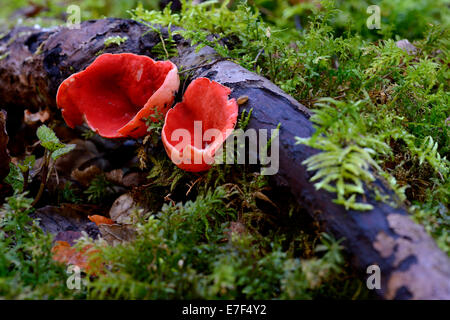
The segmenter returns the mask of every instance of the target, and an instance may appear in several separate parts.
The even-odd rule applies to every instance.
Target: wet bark
[[[382,297],[388,299],[450,299],[450,261],[421,226],[412,221],[404,208],[391,206],[374,200],[368,192],[364,200],[373,205],[374,209],[366,212],[348,210],[332,201],[335,196],[325,191],[316,191],[310,180],[312,175],[301,162],[318,151],[302,145],[295,145],[295,137],[309,137],[314,131],[307,109],[268,80],[249,71],[230,61],[221,59],[212,48],[206,47],[197,52],[181,37],[175,36],[179,55],[172,60],[179,68],[189,73],[192,79],[202,76],[212,79],[232,88],[232,97],[249,96],[249,101],[240,108],[254,109],[248,128],[261,129],[274,129],[281,123],[279,134],[280,142],[280,161],[279,172],[272,178],[277,186],[288,187],[301,206],[329,232],[338,238],[345,238],[344,244],[352,257],[352,263],[367,277],[366,268],[374,263],[381,269],[381,289],[375,291]],[[5,56],[0,62],[0,107],[14,113],[23,113],[24,107],[34,111],[47,106],[55,108],[55,97],[58,86],[68,76],[85,68],[101,53],[112,53],[131,52],[155,57],[151,50],[160,40],[159,35],[153,32],[146,33],[147,28],[133,21],[116,19],[83,22],[79,30],[72,30],[62,27],[48,30],[19,27],[12,30],[0,39],[0,56]],[[108,36],[125,36],[129,39],[121,45],[105,48],[104,41]],[[371,187],[378,188],[388,195],[393,196],[382,180],[376,180]]]

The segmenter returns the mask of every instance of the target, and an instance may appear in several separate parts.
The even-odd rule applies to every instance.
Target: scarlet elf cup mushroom
[[[83,71],[72,75],[61,83],[57,93],[57,103],[68,126],[72,128],[85,122],[94,131],[104,137],[111,138],[129,137],[134,138],[142,137],[147,134],[147,128],[144,119],[154,114],[156,109],[159,113],[165,114],[173,102],[175,94],[179,87],[179,80],[177,67],[171,61],[156,61],[146,56],[128,53],[120,54],[102,54],[90,65]]]
[[[183,96],[183,100],[167,112],[164,125],[162,131],[162,141],[167,153],[173,162],[180,168],[187,171],[196,172],[204,171],[209,169],[214,161],[214,157],[216,152],[231,133],[236,125],[238,113],[238,106],[235,99],[227,99],[232,90],[227,87],[206,78],[198,78],[191,82]]]
[[[182,101],[169,110],[179,86],[178,68],[170,61],[155,61],[148,57],[127,53],[101,55],[83,71],[72,75],[61,83],[57,93],[57,103],[68,126],[72,128],[85,122],[93,130],[105,138],[120,138],[125,137],[138,138],[147,134],[147,127],[144,120],[158,112],[166,115],[162,135],[163,144],[171,160],[183,170],[195,172],[208,170],[214,161],[215,153],[231,133],[236,125],[238,113],[238,105],[235,99],[228,99],[231,89],[207,78],[198,78],[191,82],[184,95]]]

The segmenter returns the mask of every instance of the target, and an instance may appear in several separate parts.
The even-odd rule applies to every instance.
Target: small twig
[[[53,165],[52,168],[55,173],[56,180],[58,187],[60,182],[59,180],[59,176],[55,165]]]
[[[252,68],[256,69],[258,58],[259,60],[260,55],[264,52],[264,48],[262,48],[262,50],[261,48],[255,58],[254,63],[254,67]]]
[[[186,195],[187,197],[188,195],[191,191],[194,186],[200,181],[202,180],[203,176],[200,177],[195,180],[195,181],[190,184],[186,184],[189,186],[188,192],[187,190]]]
[[[24,172],[23,173],[23,180],[24,178],[23,191],[25,191],[26,190],[28,186],[29,174],[29,170],[28,170]]]
[[[200,65],[187,69],[177,72],[180,74],[190,71],[198,69],[204,67],[208,67],[213,65],[219,62],[227,60],[228,60],[232,59],[228,57],[220,57],[222,58],[215,59],[213,62],[201,65]]]
[[[174,207],[176,203],[175,202],[175,201],[170,198],[171,194],[170,192],[169,194],[167,194],[164,198],[165,201],[169,201]]]
[[[48,171],[49,163],[49,154],[46,150],[44,157],[44,163],[42,168],[41,181],[40,187],[38,193],[35,198],[31,205],[33,207],[38,203],[44,191],[47,180]]]
[[[161,32],[158,32],[160,40],[161,40],[162,46],[164,51],[166,55],[166,59],[169,59],[169,54],[167,50],[165,45],[165,41],[162,36]]]

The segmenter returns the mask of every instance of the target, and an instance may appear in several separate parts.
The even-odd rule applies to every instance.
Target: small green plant
[[[41,125],[37,130],[37,135],[39,139],[41,145],[45,148],[43,164],[41,168],[41,182],[38,193],[35,199],[32,204],[33,206],[37,204],[41,197],[43,193],[49,177],[53,169],[56,170],[54,166],[54,162],[60,157],[70,152],[75,148],[75,144],[65,144],[60,141],[57,137],[53,130],[45,125]]]
[[[60,141],[56,136],[53,130],[45,125],[41,125],[37,130],[37,135],[40,141],[40,144],[46,149],[47,157],[53,159],[51,160],[56,160],[60,157],[70,152],[75,148],[75,144],[65,144]]]
[[[62,143],[56,136],[52,129],[51,129],[44,124],[37,129],[37,136],[41,145],[43,146],[45,150],[42,165],[40,169],[41,171],[41,182],[38,193],[35,198],[32,204],[34,207],[40,199],[44,191],[46,184],[51,173],[54,168],[54,162],[60,157],[68,153],[74,149],[76,145]],[[30,179],[29,172],[33,167],[36,160],[34,155],[30,155],[16,165],[10,163],[10,171],[8,177],[4,180],[13,187],[15,193],[20,193],[26,191]]]
[[[152,31],[157,33],[160,39],[160,42],[152,48],[152,52],[162,59],[168,59],[177,55],[178,51],[177,52],[176,44],[173,38],[173,34],[171,30],[172,23],[170,21],[167,25],[167,37],[164,36],[162,30],[152,24],[159,23],[156,21],[150,21],[142,16],[146,12],[143,8],[142,4],[139,4],[135,10],[130,11],[132,18],[145,25],[149,28],[149,32]],[[169,6],[167,6],[162,14],[166,15],[171,13]]]
[[[90,202],[97,203],[103,201],[112,194],[114,193],[113,184],[106,179],[105,175],[102,174],[94,178],[91,182],[89,186],[84,192],[88,196],[87,200]]]
[[[114,45],[119,46],[124,43],[128,40],[128,37],[126,36],[123,37],[119,36],[111,36],[107,38],[106,38],[104,42],[105,48],[107,48]]]
[[[357,201],[356,196],[366,193],[364,186],[375,180],[373,172],[381,170],[374,157],[377,153],[386,154],[390,151],[387,144],[376,136],[370,135],[366,131],[366,124],[360,114],[362,101],[355,103],[347,103],[325,98],[317,106],[321,108],[316,110],[311,119],[317,126],[317,130],[311,138],[302,138],[296,137],[297,144],[304,144],[323,151],[304,160],[303,164],[308,165],[308,170],[317,171],[310,181],[319,181],[314,185],[318,190],[323,189],[337,194],[336,203],[343,205],[348,209],[363,210],[369,210],[373,208],[370,204]]]
[[[247,111],[245,108],[241,113],[241,117],[240,117],[238,125],[240,129],[245,130],[247,127],[250,121],[253,110],[253,108],[251,108],[247,113]]]
[[[15,165],[12,163],[10,163],[10,171],[8,175],[5,179],[6,183],[10,184],[15,192],[22,192],[26,190],[30,179],[29,174],[30,171],[33,167],[35,163],[35,155],[30,155],[25,158],[23,162],[20,162]]]
[[[159,111],[157,107],[155,107],[154,110],[153,114],[147,118],[144,119],[145,122],[147,127],[147,130],[149,133],[153,144],[156,145],[159,138],[164,124],[165,116],[163,112]]]
[[[96,136],[96,132],[91,130],[87,130],[82,133],[82,137],[86,140],[88,140]]]
[[[67,181],[64,185],[63,189],[60,191],[59,196],[60,194],[60,199],[62,202],[77,203],[81,203],[82,201],[81,197],[78,194],[77,190],[76,190],[71,182]]]
[[[183,179],[186,173],[182,170],[177,167],[165,156],[157,158],[150,156],[151,163],[153,164],[152,168],[149,172],[147,178],[153,181],[155,185],[159,186],[170,187],[169,191],[173,191],[179,181]]]

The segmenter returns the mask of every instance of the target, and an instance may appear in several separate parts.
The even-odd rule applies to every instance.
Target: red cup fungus
[[[173,102],[175,94],[179,86],[178,68],[170,61],[155,61],[148,57],[129,53],[121,54],[102,54],[90,65],[83,71],[72,75],[61,83],[57,93],[57,103],[68,126],[72,128],[85,122],[94,131],[104,137],[111,138],[131,137],[136,138],[141,137],[147,134],[147,127],[143,119],[155,114],[155,110],[164,115],[170,107]]]
[[[235,99],[228,100],[228,97],[231,92],[229,88],[206,78],[198,78],[191,82],[186,91],[181,102],[177,104],[167,112],[164,125],[162,131],[162,139],[165,149],[172,161],[180,168],[187,171],[196,172],[208,170],[214,162],[214,157],[216,152],[231,133],[236,125],[238,113],[238,106]]]

